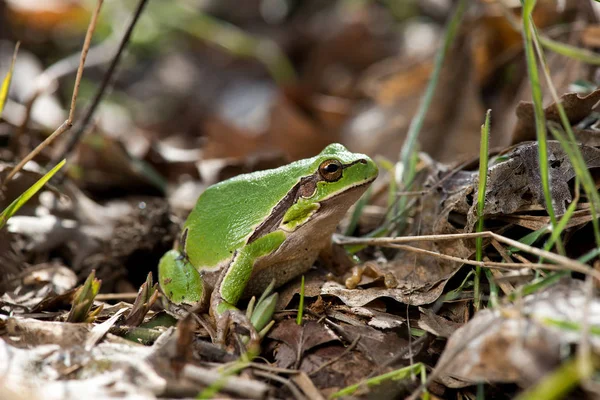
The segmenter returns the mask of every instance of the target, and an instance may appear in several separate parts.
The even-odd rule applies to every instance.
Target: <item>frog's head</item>
[[[367,156],[363,154],[350,152],[341,144],[334,143],[329,145],[317,156],[312,164],[312,168],[316,179],[316,190],[311,197],[316,201],[322,201],[358,186],[367,186],[378,176],[378,169],[375,163]]]
[[[311,160],[307,173],[295,187],[295,203],[286,211],[282,221],[282,226],[285,230],[292,231],[310,221],[328,219],[329,225],[324,221],[319,222],[321,226],[335,227],[351,205],[359,198],[378,175],[378,169],[375,163],[367,156],[363,154],[350,152],[343,146],[339,144],[330,144],[322,152]]]

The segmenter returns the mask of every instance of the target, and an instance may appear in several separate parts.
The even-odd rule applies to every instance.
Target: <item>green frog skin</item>
[[[184,224],[178,249],[167,252],[161,259],[159,265],[159,284],[164,295],[174,304],[195,306],[199,309],[208,309],[216,323],[218,341],[223,343],[231,321],[250,329],[247,319],[235,306],[240,299],[261,293],[274,280],[276,288],[309,270],[322,250],[330,244],[330,237],[348,210],[362,195],[378,175],[378,168],[368,156],[350,152],[341,144],[331,144],[315,157],[300,160],[278,168],[238,176],[211,186],[198,199],[196,205]]]

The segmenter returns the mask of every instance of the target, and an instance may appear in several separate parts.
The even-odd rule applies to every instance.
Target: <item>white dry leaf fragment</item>
[[[9,336],[18,338],[19,342],[25,345],[33,346],[51,344],[56,344],[66,348],[82,345],[89,333],[91,326],[90,324],[74,324],[62,322],[47,321],[43,321],[31,318],[22,318],[17,317],[6,320],[6,329]]]
[[[52,400],[89,398],[108,399],[154,399],[165,391],[166,383],[152,368],[146,360],[153,350],[149,347],[102,343],[89,352],[80,347],[66,349],[56,345],[46,345],[25,349],[14,347],[0,339],[0,385],[8,390],[31,393],[33,397]],[[64,371],[77,366],[77,379],[64,379]]]
[[[413,287],[397,288],[391,288],[375,287],[356,289],[348,289],[343,285],[336,282],[325,282],[321,288],[321,295],[328,295],[337,297],[345,304],[352,307],[362,307],[374,300],[385,297],[391,298],[399,302],[415,306],[429,304],[435,301],[441,294],[447,280],[432,283],[426,287],[418,289]]]
[[[561,341],[565,344],[575,344],[581,341],[581,331],[584,321],[591,327],[596,329],[600,328],[600,298],[596,297],[591,298],[587,310],[585,309],[586,299],[583,281],[569,280],[553,286],[544,291],[527,296],[523,299],[522,312],[530,318],[540,322],[548,329],[560,335]],[[595,351],[600,351],[600,335],[591,333],[588,340]]]
[[[17,276],[7,282],[7,291],[0,296],[0,302],[6,303],[0,308],[7,312],[19,313],[34,308],[42,301],[53,296],[61,295],[74,288],[77,283],[77,277],[71,269],[56,263],[49,263],[47,264],[36,265],[26,269]]]
[[[344,305],[338,305],[327,309],[327,315],[331,317],[355,326],[363,326],[366,318],[367,325],[381,330],[397,328],[403,326],[405,323],[405,319],[397,315],[391,314],[377,310],[371,307],[351,307]]]
[[[523,298],[519,305],[495,310],[483,310],[476,313],[475,317],[451,336],[436,368],[441,369],[440,381],[450,387],[464,387],[480,381],[493,382],[513,382],[526,387],[556,367],[561,360],[561,350],[581,341],[581,331],[585,318],[590,327],[597,329],[600,325],[600,299],[594,296],[585,310],[586,298],[582,281],[568,280]],[[595,352],[600,351],[600,336],[591,331],[589,341]]]
[[[33,247],[34,243],[37,251],[41,252],[53,249],[75,235],[79,225],[76,221],[68,219],[60,219],[53,215],[29,216],[20,216],[18,215],[11,218],[7,221],[7,228],[9,232],[21,234],[27,236],[32,240],[33,244],[28,247]]]
[[[523,387],[531,385],[556,367],[560,361],[561,340],[560,335],[549,330],[537,322],[526,318],[506,317],[502,311],[486,309],[478,312],[471,321],[459,329],[451,336],[441,357],[436,366],[439,381],[448,387],[457,388],[469,386],[479,382],[516,383]]]
[[[72,289],[76,286],[78,281],[77,276],[71,269],[61,265],[53,265],[51,264],[41,268],[39,267],[33,268],[29,271],[26,270],[27,274],[22,278],[23,285],[39,285],[50,284],[52,288],[52,292],[56,294],[62,294]]]
[[[351,307],[351,311],[355,314],[370,318],[367,324],[372,327],[379,329],[391,329],[400,327],[405,324],[405,319],[393,314],[388,313],[375,310],[371,308],[363,307]]]
[[[112,316],[110,318],[103,322],[94,326],[91,330],[87,338],[85,343],[85,347],[86,351],[90,351],[102,338],[110,329],[111,327],[115,325],[118,320],[125,311],[127,311],[127,308],[121,308]]]

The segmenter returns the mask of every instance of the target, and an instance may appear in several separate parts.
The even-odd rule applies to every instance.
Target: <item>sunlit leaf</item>
[[[4,78],[0,87],[0,116],[1,116],[5,105],[9,90],[13,72],[15,62],[20,43],[17,41],[13,55],[11,63],[9,70]]]
[[[34,195],[42,188],[47,181],[51,179],[60,168],[65,164],[66,160],[64,159],[51,170],[47,173],[28,189],[23,193],[8,206],[0,215],[0,229],[5,225],[7,220],[12,216]]]

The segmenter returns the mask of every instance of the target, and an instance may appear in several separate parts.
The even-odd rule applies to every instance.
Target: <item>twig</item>
[[[138,294],[137,292],[128,292],[126,293],[112,293],[98,294],[95,298],[96,301],[100,301],[121,300],[134,300],[137,298]]]
[[[380,238],[356,238],[344,237],[340,235],[334,235],[334,241],[338,244],[362,244],[369,245],[390,246],[399,243],[405,243],[425,241],[453,240],[464,239],[473,239],[479,237],[488,237],[531,254],[554,262],[562,266],[566,269],[593,276],[600,282],[600,272],[593,269],[587,265],[560,255],[521,243],[517,241],[503,236],[490,231],[457,234],[430,235]]]
[[[253,368],[264,370],[273,373],[283,373],[293,375],[301,373],[301,371],[297,370],[282,368],[278,367],[274,367],[270,365],[257,363],[258,362],[249,362],[248,365]]]
[[[186,378],[195,382],[199,383],[203,386],[209,386],[214,383],[226,379],[221,390],[246,398],[257,399],[264,399],[269,389],[265,383],[258,381],[241,378],[237,376],[228,376],[225,378],[221,372],[195,366],[187,363],[181,374]]]
[[[70,110],[68,118],[63,124],[34,149],[20,162],[13,169],[8,175],[3,183],[2,188],[21,170],[26,163],[30,161],[59,136],[72,127],[78,93],[79,91],[83,69],[89,49],[92,37],[96,27],[98,15],[104,0],[98,0],[97,5],[93,13],[86,33],[76,77],[72,96]]]
[[[593,371],[592,353],[590,343],[590,310],[591,302],[594,292],[594,285],[593,280],[588,277],[585,282],[584,289],[585,299],[581,315],[581,328],[579,346],[577,350],[577,361],[581,376],[588,378],[582,382],[584,388],[587,382],[592,382],[591,378]]]
[[[356,338],[350,345],[350,346],[343,351],[340,355],[322,364],[316,369],[310,372],[309,376],[311,376],[315,374],[324,368],[338,361],[345,356],[351,352],[357,345],[359,341],[362,337],[363,336],[359,334]]]
[[[305,372],[300,372],[290,378],[292,382],[296,384],[304,393],[309,399],[314,400],[325,400],[325,398],[322,394],[316,387],[314,383]]]
[[[35,89],[31,96],[25,102],[25,114],[16,131],[10,140],[10,144],[11,148],[16,148],[20,138],[24,133],[31,117],[33,106],[41,94],[52,93],[56,90],[58,80],[63,77],[77,71],[79,63],[80,54],[76,53],[60,60],[51,65],[47,68],[37,77],[34,85]],[[84,69],[99,65],[109,61],[107,54],[111,54],[115,45],[113,38],[106,40],[102,43],[89,49]]]
[[[369,377],[373,377],[379,374],[379,372],[388,367],[394,364],[410,353],[412,353],[413,349],[422,344],[434,339],[433,335],[427,332],[424,335],[413,341],[410,345],[406,347],[396,355],[382,364],[369,375]]]
[[[134,28],[148,0],[139,0],[132,19],[129,24],[124,34],[108,69],[104,75],[102,81],[99,86],[92,101],[88,106],[83,117],[77,125],[66,146],[62,154],[55,157],[53,161],[60,160],[66,157],[74,148],[80,140],[83,134],[86,130],[99,104],[102,99],[113,76],[122,54],[129,41]]]
[[[449,255],[428,250],[408,245],[393,244],[385,247],[395,248],[416,253],[424,254],[451,261],[453,261],[475,266],[498,269],[518,269],[529,268],[534,269],[563,270],[561,267],[554,264],[545,264],[497,262],[489,261],[478,261]]]
[[[262,371],[254,371],[254,374],[261,377],[273,380],[282,384],[288,388],[293,395],[295,399],[300,400],[305,400],[306,398],[290,380],[286,379],[274,374]]]

